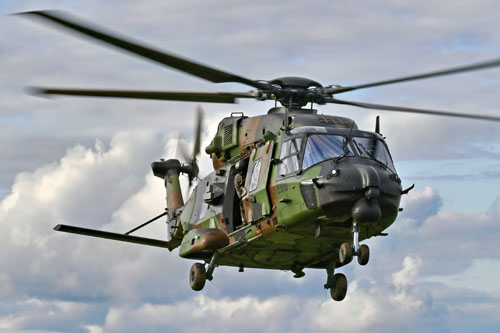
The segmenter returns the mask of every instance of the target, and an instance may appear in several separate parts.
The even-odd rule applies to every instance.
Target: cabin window
[[[250,192],[254,191],[257,187],[259,179],[259,177],[261,169],[262,159],[258,159],[254,164],[249,189]]]
[[[208,177],[204,178],[196,187],[190,197],[187,204],[191,205],[190,202],[194,200],[194,207],[190,219],[190,224],[197,224],[200,220],[204,218],[208,208],[208,204],[203,200],[203,196],[206,191],[207,187],[209,183],[208,181]]]
[[[316,164],[326,160],[338,157],[344,154],[347,156],[352,156],[353,154],[348,145],[346,137],[337,135],[310,135],[308,138],[304,153],[304,158],[302,168],[306,169]]]
[[[396,171],[392,161],[391,157],[387,148],[383,141],[376,138],[354,137],[352,140],[359,156],[373,159],[383,164],[388,167],[392,171]]]
[[[299,137],[283,142],[280,157],[281,162],[279,168],[279,175],[282,177],[299,172],[299,156],[301,149],[302,142],[302,138]]]

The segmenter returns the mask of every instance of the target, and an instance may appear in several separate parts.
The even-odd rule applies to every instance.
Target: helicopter
[[[342,301],[347,294],[348,284],[346,275],[334,271],[356,259],[361,266],[368,265],[370,254],[368,245],[359,243],[372,237],[387,236],[385,230],[394,223],[400,211],[400,198],[411,191],[415,185],[403,189],[388,147],[380,129],[380,118],[376,118],[374,132],[359,129],[354,120],[344,117],[319,114],[314,105],[337,104],[354,106],[368,109],[496,121],[500,121],[500,117],[385,105],[337,99],[336,95],[351,91],[496,67],[500,66],[500,59],[399,78],[349,86],[332,85],[324,86],[316,81],[301,77],[283,77],[271,80],[253,80],[192,61],[123,37],[59,11],[48,10],[19,13],[23,17],[38,19],[162,65],[214,83],[239,83],[255,89],[247,92],[188,92],[52,88],[30,87],[30,93],[45,96],[76,96],[165,100],[210,103],[235,103],[240,99],[270,100],[276,103],[266,114],[250,117],[235,111],[220,121],[215,136],[204,151],[212,158],[213,170],[200,180],[197,161],[201,148],[202,110],[198,108],[193,153],[184,153],[183,162],[175,158],[158,160],[151,164],[154,175],[164,181],[166,192],[166,207],[163,213],[123,234],[62,224],[55,226],[54,230],[64,232],[164,248],[171,251],[179,247],[179,257],[196,260],[188,275],[191,288],[199,292],[214,276],[214,269],[219,266],[237,267],[241,273],[246,267],[291,271],[296,279],[305,277],[304,269],[326,269],[326,281],[323,287],[329,289],[332,300]],[[167,228],[165,240],[133,236],[132,233],[165,216]],[[183,196],[180,184],[180,175],[187,175],[190,188],[197,181],[186,201]]]

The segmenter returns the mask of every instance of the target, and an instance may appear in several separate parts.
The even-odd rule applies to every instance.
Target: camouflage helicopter
[[[284,77],[272,80],[253,80],[216,69],[129,40],[58,11],[35,11],[20,14],[27,17],[37,18],[158,63],[215,83],[229,82],[243,84],[256,89],[249,92],[183,92],[41,88],[31,88],[35,94],[168,100],[198,102],[233,103],[242,98],[275,101],[275,106],[264,115],[248,117],[241,113],[234,113],[220,121],[215,137],[204,151],[212,157],[214,170],[198,182],[185,203],[178,178],[183,174],[188,176],[190,185],[198,178],[199,170],[197,159],[200,149],[201,124],[202,118],[199,111],[193,152],[183,163],[177,159],[160,160],[151,164],[154,175],[164,180],[167,194],[167,207],[164,213],[123,234],[66,225],[57,225],[54,230],[164,248],[171,250],[178,248],[180,257],[202,261],[194,264],[189,273],[189,282],[192,290],[202,290],[207,280],[212,280],[216,266],[235,266],[242,272],[246,268],[290,270],[296,278],[304,277],[304,268],[326,269],[327,277],[324,288],[329,289],[333,301],[344,300],[348,285],[345,275],[334,270],[351,262],[355,256],[360,265],[367,265],[370,255],[369,247],[359,241],[376,236],[388,236],[384,232],[395,220],[399,212],[401,196],[408,193],[414,186],[403,189],[384,138],[380,132],[380,124],[377,116],[374,132],[360,130],[351,118],[319,114],[312,105],[341,104],[371,109],[500,121],[500,117],[383,105],[337,99],[335,95],[355,90],[495,67],[500,65],[499,59],[455,68],[352,86],[324,86],[313,80],[300,77]],[[131,233],[166,215],[168,228],[166,240],[133,236]]]

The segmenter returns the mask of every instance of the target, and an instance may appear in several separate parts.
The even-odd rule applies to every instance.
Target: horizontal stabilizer
[[[59,231],[77,234],[108,239],[127,242],[145,245],[158,247],[169,248],[169,242],[155,239],[133,236],[110,232],[98,230],[90,229],[67,225],[58,224],[58,225],[54,227],[54,230]]]

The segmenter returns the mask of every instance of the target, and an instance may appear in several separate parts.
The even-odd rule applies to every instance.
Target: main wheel
[[[345,275],[341,273],[338,273],[334,275],[335,278],[334,287],[330,289],[331,298],[336,301],[341,301],[345,298],[347,291],[348,284]]]
[[[193,290],[198,291],[202,290],[205,284],[206,280],[206,270],[204,264],[198,263],[196,263],[192,265],[189,275],[189,281],[190,285]]]
[[[367,245],[363,244],[359,246],[359,252],[357,260],[360,265],[365,265],[368,263],[370,254],[369,248]]]
[[[340,246],[339,251],[339,262],[342,264],[347,264],[351,262],[353,258],[353,251],[352,246],[348,243],[344,243]]]

